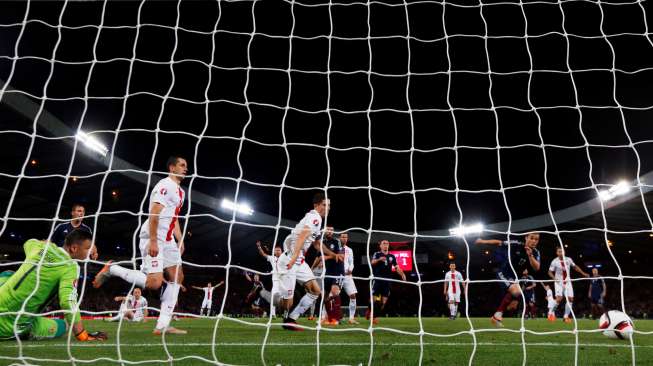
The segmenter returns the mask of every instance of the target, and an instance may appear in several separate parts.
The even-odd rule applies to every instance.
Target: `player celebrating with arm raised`
[[[491,318],[492,323],[499,327],[503,326],[502,321],[504,313],[511,303],[517,304],[521,296],[521,289],[516,279],[515,273],[520,273],[525,269],[529,269],[534,273],[540,269],[540,254],[537,248],[540,236],[539,233],[527,233],[524,243],[514,240],[508,241],[476,239],[475,243],[479,245],[486,244],[499,246],[496,252],[496,260],[498,264],[496,275],[506,292],[499,306],[494,314]]]
[[[184,247],[178,217],[180,211],[183,205],[185,194],[180,184],[187,173],[187,163],[184,158],[173,156],[168,159],[167,164],[169,175],[156,184],[150,196],[149,209],[149,217],[143,224],[140,231],[140,241],[139,246],[143,260],[141,271],[129,269],[108,262],[95,278],[93,282],[94,287],[98,288],[112,276],[116,276],[139,287],[157,290],[161,287],[164,281],[164,271],[168,280],[166,288],[161,294],[161,309],[154,333],[186,334],[188,332],[169,326],[184,277],[181,265],[181,257]]]
[[[224,284],[224,281],[222,281],[213,287],[211,282],[209,282],[206,287],[191,286],[192,289],[202,290],[204,293],[204,297],[202,303],[200,312],[200,316],[204,315],[204,311],[206,308],[206,315],[209,316],[211,315],[211,311],[213,298],[213,291],[218,287]]]
[[[68,327],[72,327],[73,335],[80,341],[107,340],[107,335],[103,332],[88,332],[81,321],[77,300],[77,283],[80,273],[79,265],[75,260],[86,261],[92,246],[91,234],[82,230],[74,230],[65,237],[63,248],[53,243],[31,239],[25,242],[23,246],[26,258],[17,271],[9,276],[7,272],[0,279],[0,340],[6,340],[18,337],[23,340],[34,339],[44,339],[60,337],[66,333]],[[63,320],[27,314],[40,313],[54,296],[58,296],[60,308],[65,312]],[[19,315],[14,313],[25,311]]]
[[[337,255],[323,245],[319,239],[322,222],[322,218],[327,215],[330,203],[322,193],[317,193],[313,199],[313,208],[296,226],[284,241],[285,252],[280,256],[277,262],[277,268],[279,275],[279,286],[282,302],[282,308],[289,310],[292,305],[294,294],[295,283],[305,286],[306,293],[284,322],[283,328],[290,330],[300,330],[294,324],[301,314],[305,313],[317,299],[321,291],[310,268],[304,259],[305,252],[311,246],[327,255]]]
[[[269,262],[272,268],[272,289],[268,292],[262,285],[254,291],[255,293],[270,304],[270,313],[272,317],[276,316],[276,304],[279,303],[279,280],[277,270],[277,262],[283,251],[281,247],[275,246],[273,250],[273,255],[269,255],[262,247],[260,241],[257,241],[256,244],[259,254]],[[252,302],[253,298],[248,298],[247,303]],[[248,297],[255,296],[250,294]]]
[[[461,273],[456,270],[456,264],[453,262],[449,264],[450,271],[446,273],[444,280],[444,294],[448,301],[450,313],[449,320],[455,320],[457,313],[457,309],[460,302],[461,294],[462,292],[466,292],[466,283],[465,283]]]
[[[359,324],[355,319],[356,309],[356,301],[357,289],[352,275],[354,267],[354,254],[352,249],[348,245],[348,241],[349,237],[347,232],[340,233],[340,241],[344,249],[344,269],[345,275],[343,279],[342,287],[347,295],[349,296],[349,324]]]
[[[563,249],[559,246],[556,250],[557,257],[551,262],[548,273],[550,278],[554,280],[556,307],[559,306],[564,296],[567,297],[563,321],[570,324],[572,321],[569,317],[572,310],[574,295],[570,272],[572,268],[577,272],[585,277],[589,277],[589,274],[585,273],[581,268],[576,265],[572,259],[563,255]],[[554,321],[556,316],[550,313],[549,318],[550,321]],[[552,312],[555,313],[555,307]]]
[[[396,271],[399,275],[402,281],[406,281],[406,277],[403,271],[398,265],[396,257],[388,252],[390,243],[386,240],[380,240],[379,245],[380,251],[374,253],[371,262],[374,277],[373,284],[373,306],[368,309],[368,318],[373,315],[373,322],[377,324],[377,318],[383,315],[390,293],[390,281],[384,280],[392,277],[392,272]],[[370,311],[374,314],[369,315]]]

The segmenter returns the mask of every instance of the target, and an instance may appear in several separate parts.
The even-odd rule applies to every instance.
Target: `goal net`
[[[0,182],[0,340],[0,359],[8,364],[436,364],[530,364],[535,362],[637,364],[653,358],[653,324],[649,324],[653,225],[649,210],[651,184],[653,42],[647,1],[414,1],[318,2],[229,0],[212,2],[135,0],[122,2],[44,1],[9,2],[0,10],[0,140],[4,144]],[[168,157],[183,157],[188,165],[178,223],[184,275],[172,325],[189,333],[152,336],[164,291],[143,290],[147,306],[130,309],[136,286],[114,278],[98,289],[91,284],[108,260],[127,269],[141,269],[140,231],[149,215],[153,187],[169,174]],[[306,264],[327,269],[314,275],[323,290],[314,307],[314,319],[300,313],[298,332],[282,329],[284,308],[267,303],[260,290],[275,292],[280,273],[267,259],[313,207],[312,196],[321,191],[331,203],[319,226],[321,243],[346,234],[351,252],[336,248],[337,260],[329,257],[329,246],[306,250]],[[80,265],[70,305],[46,276],[53,266],[47,246],[30,260],[28,243],[49,242],[53,253],[72,257]],[[54,245],[80,224],[88,225],[99,256],[78,260]],[[606,338],[597,318],[608,309],[622,311],[635,320],[634,334],[625,340]],[[107,341],[80,342],[69,318],[78,313],[87,331],[105,330]],[[311,286],[297,283],[291,312],[311,293]],[[32,280],[31,288],[17,305],[13,294]],[[452,264],[463,280],[451,282]],[[536,244],[529,244],[529,233],[540,234]]]

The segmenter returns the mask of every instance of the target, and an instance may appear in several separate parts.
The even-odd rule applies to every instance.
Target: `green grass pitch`
[[[465,317],[452,321],[442,318],[423,318],[424,333],[438,333],[443,336],[404,334],[383,329],[388,328],[406,332],[420,332],[418,318],[383,318],[373,331],[373,342],[367,329],[369,322],[363,320],[359,326],[342,325],[319,331],[288,332],[273,324],[270,329],[263,355],[266,365],[318,365],[318,349],[320,365],[346,364],[350,365],[367,364],[371,352],[373,365],[417,365],[420,361],[425,365],[468,365],[473,352],[473,365],[522,365],[524,355],[522,347],[521,319],[505,319],[506,327],[501,330],[492,327],[488,319],[472,318],[477,344],[474,352],[474,338],[468,333],[456,334],[471,329]],[[266,333],[265,320],[244,319],[260,325],[249,325],[224,317],[219,323],[213,342],[216,319],[185,319],[175,322],[175,326],[190,331],[186,336],[167,335],[165,339],[152,335],[153,321],[142,324],[124,323],[117,338],[118,323],[108,323],[101,321],[86,321],[87,329],[109,332],[109,341],[100,344],[72,341],[69,351],[65,339],[23,342],[22,355],[32,365],[55,365],[70,364],[69,352],[79,365],[89,364],[89,360],[97,360],[92,365],[118,365],[120,357],[127,364],[140,361],[146,365],[204,365],[222,363],[244,365],[262,365],[261,351]],[[550,366],[573,365],[577,356],[578,365],[633,365],[631,342],[609,339],[600,333],[578,333],[578,345],[577,349],[572,324],[550,323],[543,319],[524,321],[526,331],[541,332],[570,331],[566,333],[536,335],[525,333],[527,365],[543,365]],[[635,322],[635,329],[652,334],[636,334],[634,338],[636,365],[653,365],[653,321],[640,320]],[[19,351],[16,341],[0,342],[0,365],[16,364]],[[578,328],[582,330],[596,329],[597,321],[579,319]],[[303,319],[300,323],[308,326],[316,324]],[[170,363],[166,350],[174,360]]]

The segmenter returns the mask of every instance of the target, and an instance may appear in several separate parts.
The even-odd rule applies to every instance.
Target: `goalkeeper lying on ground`
[[[89,333],[84,329],[77,306],[77,292],[76,287],[79,276],[79,265],[73,259],[85,260],[92,245],[91,234],[81,230],[74,230],[66,236],[64,246],[60,247],[53,243],[31,239],[24,243],[26,259],[15,273],[7,271],[0,274],[0,340],[16,339],[43,339],[60,337],[66,333],[68,325],[72,324],[73,335],[80,341],[106,340],[107,336],[104,332]],[[20,312],[25,302],[24,312],[34,314],[41,313],[55,295],[58,295],[60,308],[65,312],[65,320],[48,318],[41,316],[24,314],[17,317],[16,312]]]

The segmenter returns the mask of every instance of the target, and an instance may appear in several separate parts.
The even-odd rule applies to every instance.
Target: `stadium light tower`
[[[478,224],[470,225],[464,225],[456,227],[449,229],[449,231],[450,235],[455,236],[461,237],[465,236],[469,234],[477,234],[483,232],[484,228],[484,225],[480,223],[476,223]]]
[[[88,134],[80,130],[76,135],[76,139],[82,143],[87,147],[92,150],[97,152],[104,157],[108,153],[108,148],[97,139],[95,137]]]
[[[224,198],[222,201],[221,206],[224,209],[232,211],[237,211],[235,212],[250,216],[253,215],[254,211],[248,204],[244,203],[236,203],[228,199]]]
[[[607,190],[603,190],[599,192],[599,196],[602,201],[608,201],[613,199],[616,197],[624,195],[630,192],[631,187],[629,186],[628,182],[624,181],[620,181],[612,187]]]

